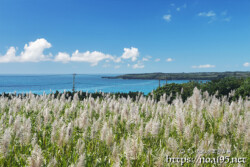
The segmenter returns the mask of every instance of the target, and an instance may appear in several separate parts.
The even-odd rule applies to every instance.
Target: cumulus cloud
[[[174,60],[171,58],[167,58],[166,61],[168,62],[172,62]]]
[[[157,58],[156,57],[155,62],[159,62],[160,60],[161,59]]]
[[[136,61],[138,56],[139,56],[139,53],[138,48],[130,47],[132,48],[124,48],[124,53],[123,53],[121,58],[124,59],[131,59],[132,61]]]
[[[111,59],[116,63],[120,63],[121,62],[121,58],[119,57],[112,57]]]
[[[64,52],[59,52],[56,56],[54,60],[54,61],[66,63],[70,61],[71,59],[69,54]]]
[[[91,63],[91,66],[95,66],[101,61],[107,59],[113,59],[113,57],[111,55],[102,53],[103,52],[93,51],[94,52],[87,51],[82,53],[77,50],[72,54],[71,59],[71,61],[76,62],[86,62]]]
[[[52,54],[45,55],[44,50],[52,47],[52,46],[46,39],[42,38],[34,41],[30,42],[27,44],[25,44],[23,51],[18,55],[16,55],[16,48],[14,47],[10,47],[7,51],[5,55],[0,56],[0,63],[19,62],[31,62],[50,61],[66,63],[71,62],[83,62],[90,63],[92,67],[98,65],[99,62],[104,61],[107,63],[111,62],[118,63],[122,62],[122,59],[128,59],[132,61],[136,61],[139,56],[139,53],[138,48],[130,47],[132,48],[124,48],[124,52],[123,52],[122,56],[118,57],[107,54],[97,51],[92,51],[81,52],[77,50],[71,54],[64,52],[58,52],[58,54],[53,57]],[[148,61],[151,57],[149,56],[145,56],[142,61]],[[142,66],[140,65],[134,67],[139,68]],[[115,68],[119,68],[119,66],[115,66]]]
[[[116,59],[112,56],[108,54],[105,54],[101,52],[95,51],[92,52],[88,51],[82,53],[77,50],[72,54],[71,58],[69,54],[60,52],[58,54],[55,58],[55,61],[60,61],[64,63],[71,61],[74,62],[86,62],[91,64],[91,66],[96,66],[100,61],[105,60],[114,60]]]
[[[250,66],[250,63],[248,62],[247,62],[243,64],[243,66],[248,67]]]
[[[0,63],[1,63],[16,62],[18,59],[18,57],[16,57],[16,49],[14,47],[10,47],[7,52],[4,56],[0,56]]]
[[[214,65],[206,64],[206,65],[192,66],[192,68],[214,68],[216,66]]]
[[[43,54],[44,50],[50,48],[52,45],[43,38],[39,39],[37,39],[37,40],[33,42],[29,42],[29,44],[25,44],[24,49],[18,57],[16,54],[16,50],[14,47],[10,47],[7,52],[4,56],[0,56],[0,63],[17,62],[33,62],[46,61],[50,60],[51,55],[45,55]]]
[[[166,14],[168,15],[164,15],[163,18],[165,20],[168,22],[172,21],[171,20],[171,16],[172,18],[171,14]]]

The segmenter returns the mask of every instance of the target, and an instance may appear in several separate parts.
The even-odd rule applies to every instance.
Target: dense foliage
[[[235,100],[239,99],[240,96],[245,99],[245,98],[250,97],[250,77],[245,79],[241,78],[237,78],[231,77],[233,78],[225,78],[217,80],[214,80],[204,83],[196,81],[192,81],[187,83],[180,84],[170,83],[172,84],[167,84],[154,90],[153,93],[156,99],[159,100],[161,95],[165,94],[172,97],[168,100],[171,102],[175,99],[177,95],[180,95],[184,101],[189,97],[192,95],[192,90],[196,87],[202,91],[202,92],[206,92],[206,91],[211,95],[216,95],[216,97],[218,97],[229,96],[229,100]]]
[[[186,73],[145,73],[133,74],[129,74],[121,75],[113,77],[102,77],[105,78],[114,79],[118,78],[125,79],[144,79],[163,80],[212,80],[226,78],[226,77],[245,78],[250,77],[250,72],[246,72],[237,71],[233,72],[204,72]]]
[[[29,94],[24,96],[0,97],[0,166],[26,166],[37,167],[46,166],[55,167],[78,166],[161,166],[176,165],[193,166],[201,166],[207,162],[206,166],[226,164],[226,166],[250,166],[249,156],[250,152],[250,101],[241,99],[229,103],[227,96],[219,99],[215,96],[209,96],[206,92],[202,94],[196,87],[184,103],[179,95],[170,105],[166,94],[161,96],[159,101],[155,101],[152,97],[138,96],[133,100],[129,97],[118,97],[108,94],[100,93],[101,97],[94,98],[90,94],[82,100],[79,99],[79,93],[75,93],[72,98],[66,98],[67,93],[60,94],[38,95]],[[190,158],[189,162],[184,159],[173,162],[170,158]],[[248,80],[243,82],[247,84]]]

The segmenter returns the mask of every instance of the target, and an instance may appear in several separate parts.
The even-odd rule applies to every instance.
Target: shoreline
[[[119,75],[112,77],[114,76],[104,76],[101,78],[112,79],[131,79],[150,80],[194,80],[215,80],[225,78],[227,77],[244,78],[250,77],[250,72],[246,71],[247,72],[238,71],[234,71],[236,72],[202,72],[182,73],[145,73],[129,74]]]

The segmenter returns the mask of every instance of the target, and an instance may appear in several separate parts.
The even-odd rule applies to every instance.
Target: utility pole
[[[73,77],[73,86],[72,91],[74,94],[75,90],[75,78],[76,74],[74,72]]]

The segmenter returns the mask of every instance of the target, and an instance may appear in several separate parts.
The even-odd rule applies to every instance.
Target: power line
[[[75,78],[76,74],[74,72],[73,77],[73,85],[72,92],[75,92]]]

